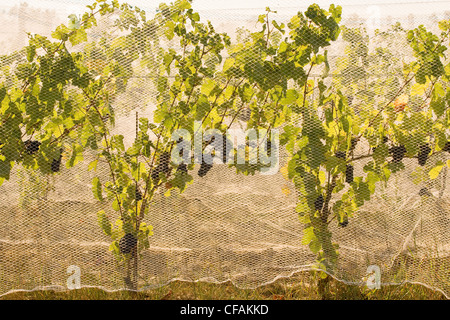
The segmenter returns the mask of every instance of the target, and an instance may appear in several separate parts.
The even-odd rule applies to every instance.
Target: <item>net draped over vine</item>
[[[215,165],[204,178],[197,175],[198,163],[192,171],[193,181],[184,192],[160,190],[153,198],[143,222],[152,226],[153,235],[149,237],[149,247],[141,251],[138,268],[138,288],[142,290],[162,286],[174,280],[221,282],[231,281],[240,288],[255,288],[315,267],[316,256],[302,241],[305,226],[300,220],[296,210],[299,194],[294,184],[286,175],[289,153],[283,148],[280,152],[280,171],[273,175],[243,175],[224,165]],[[68,266],[78,266],[81,271],[81,285],[116,290],[124,288],[124,271],[109,249],[112,240],[99,228],[97,213],[102,209],[113,223],[119,216],[109,201],[99,202],[92,195],[92,179],[96,176],[108,178],[108,163],[99,161],[96,172],[87,169],[94,156],[86,149],[83,160],[72,168],[66,168],[64,155],[59,174],[48,175],[17,165],[13,168],[10,178],[0,186],[0,295],[16,290],[50,289],[67,289]],[[438,161],[445,163],[450,159],[449,152],[430,156],[429,163],[418,169],[417,159],[404,159],[405,170],[394,173],[387,184],[381,184],[343,229],[335,220],[329,224],[335,242],[339,244],[339,263],[333,274],[336,279],[353,284],[364,284],[369,266],[379,266],[381,273],[381,285],[399,284],[405,282],[420,283],[450,296],[450,176],[446,165],[435,179],[431,179],[427,172]],[[437,30],[437,21],[450,18],[450,6],[441,1],[435,5],[436,15],[429,7],[420,15],[420,4],[405,4],[388,11],[393,5],[379,5],[381,12],[378,33],[367,28],[367,6],[344,6],[340,37],[328,47],[329,74],[323,79],[327,85],[335,85],[346,90],[352,106],[356,109],[370,93],[393,85],[388,79],[396,67],[413,59],[413,52],[398,22],[407,30],[423,23],[430,30]],[[116,96],[111,103],[116,113],[114,134],[123,134],[125,146],[130,146],[136,138],[136,114],[152,119],[157,104],[154,74],[140,63],[125,64],[121,67],[134,69],[124,91]],[[41,9],[32,4],[3,9],[2,18],[11,22],[11,30],[2,35],[2,54],[9,54],[27,44],[25,31],[49,36],[58,25],[69,20],[57,10]],[[265,13],[264,7],[255,1],[258,8],[209,9],[196,6],[202,21],[211,20],[217,32],[226,32],[233,41],[245,39],[259,28],[256,24],[259,15]],[[125,34],[113,26],[117,12],[102,17],[88,32],[89,42],[100,41],[104,36],[111,42]],[[381,46],[386,49],[376,67],[366,69],[351,62],[351,55],[359,45],[371,55]],[[295,12],[307,10],[294,1],[283,1],[271,5],[272,19],[287,24]],[[361,141],[354,151],[354,157],[363,157],[372,149],[367,141]],[[169,41],[160,35],[159,47],[182,51],[176,40]],[[355,163],[354,175],[363,175],[368,160]],[[314,80],[324,75],[319,67],[309,75]],[[421,107],[422,101],[410,98],[410,108]],[[102,57],[90,61],[94,69],[103,63]],[[84,43],[69,48],[74,52],[84,50]],[[366,92],[354,84],[368,82]],[[148,18],[155,14],[158,3],[154,3],[154,11],[147,11]],[[223,50],[224,61],[229,55]],[[3,72],[1,81],[7,81]],[[235,122],[237,129],[242,121]]]

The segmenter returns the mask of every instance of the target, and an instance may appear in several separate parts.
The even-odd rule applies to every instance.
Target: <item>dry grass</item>
[[[48,291],[20,292],[8,294],[0,298],[4,300],[290,300],[318,300],[322,299],[333,300],[446,300],[445,296],[439,292],[432,290],[420,285],[407,284],[396,286],[384,286],[378,290],[368,290],[367,288],[347,285],[333,279],[328,282],[324,298],[318,292],[316,275],[310,272],[304,272],[288,279],[281,279],[272,284],[260,287],[254,290],[237,288],[230,282],[222,284],[203,283],[199,282],[195,283],[176,281],[163,287],[138,293],[126,291],[108,292],[98,289],[86,288],[64,292]]]

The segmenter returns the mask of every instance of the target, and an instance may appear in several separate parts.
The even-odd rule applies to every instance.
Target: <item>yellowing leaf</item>
[[[233,58],[227,58],[224,63],[223,70],[223,72],[225,72],[234,65],[235,61],[235,59]]]
[[[313,227],[308,227],[303,230],[303,236],[301,242],[302,244],[307,245],[314,239],[316,239],[316,236],[315,236]]]
[[[97,169],[98,159],[93,161],[88,165],[88,171],[95,170]]]
[[[122,48],[126,46],[126,39],[128,39],[124,36],[120,36],[122,37],[115,38],[115,39],[111,41],[111,48]]]
[[[436,179],[444,166],[442,163],[441,165],[439,165],[435,167],[431,170],[430,169],[429,175],[430,179]]]
[[[212,80],[206,79],[201,88],[201,93],[205,94],[203,95],[209,96],[209,95],[216,85],[214,81]]]
[[[288,167],[288,165],[285,166],[284,165],[281,169],[280,167],[280,172],[281,172],[284,178],[289,180]]]
[[[424,95],[426,90],[427,86],[426,84],[422,84],[416,83],[411,87],[411,91],[410,92],[412,96],[417,95]]]
[[[284,186],[281,188],[284,195],[288,196],[291,192],[290,188],[286,185],[282,185]]]
[[[321,184],[324,184],[326,180],[326,176],[324,171],[320,171],[319,173],[319,177],[318,175]]]

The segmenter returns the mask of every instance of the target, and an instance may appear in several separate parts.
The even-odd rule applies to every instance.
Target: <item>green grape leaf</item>
[[[92,191],[94,195],[95,198],[100,201],[103,201],[102,190],[102,186],[98,177],[94,177],[92,183]]]

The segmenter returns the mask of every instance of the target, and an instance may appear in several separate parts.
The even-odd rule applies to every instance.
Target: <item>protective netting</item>
[[[194,181],[184,192],[157,192],[143,221],[153,227],[153,234],[149,239],[149,247],[141,252],[138,268],[138,288],[143,290],[164,285],[173,280],[220,282],[231,281],[240,288],[254,288],[314,267],[316,256],[302,241],[304,224],[300,222],[296,210],[299,194],[293,182],[286,178],[285,170],[289,156],[285,150],[280,150],[280,171],[274,175],[242,175],[224,165],[215,165],[205,177],[197,177],[198,164],[193,171]],[[103,209],[112,222],[119,217],[109,201],[99,202],[92,195],[92,179],[97,176],[106,180],[109,174],[107,162],[99,162],[96,172],[87,169],[92,157],[89,151],[85,151],[84,160],[71,169],[62,165],[59,174],[49,176],[16,164],[9,179],[0,186],[0,295],[16,290],[30,290],[40,288],[67,289],[68,266],[78,266],[81,271],[81,285],[116,290],[124,288],[124,268],[109,250],[112,240],[99,229],[97,212]],[[427,170],[417,170],[417,160],[404,158],[405,170],[393,174],[388,183],[380,186],[354,215],[344,229],[336,223],[329,224],[335,242],[339,244],[339,263],[333,274],[337,279],[353,284],[364,284],[369,266],[379,266],[381,273],[381,286],[406,282],[421,283],[450,296],[450,192],[447,187],[450,182],[447,166],[436,179],[427,178]],[[430,30],[437,30],[437,21],[449,19],[450,5],[445,0],[404,4],[344,3],[342,25],[351,30],[367,30],[369,52],[389,43],[390,54],[385,57],[399,64],[412,59],[413,52],[406,39],[391,26],[399,21],[406,30],[424,24]],[[2,19],[9,27],[3,31],[0,48],[3,54],[8,54],[28,44],[25,31],[49,36],[60,23],[67,23],[67,14],[84,12],[77,2],[57,1],[34,2],[24,5],[2,4]],[[199,12],[202,21],[210,20],[218,32],[227,32],[233,40],[256,30],[256,22],[266,5],[278,12],[272,17],[280,23],[286,22],[298,11],[306,11],[307,5],[291,1],[246,1],[209,4],[205,1],[194,2],[193,8]],[[156,107],[154,74],[135,65],[129,65],[134,71],[124,92],[118,95],[112,103],[116,109],[114,133],[123,133],[125,146],[130,146],[135,138],[135,113],[151,118]],[[331,72],[324,81],[347,89],[350,96],[353,82],[365,80],[384,90],[394,84],[383,81],[391,70],[379,68],[371,72],[355,70],[353,77],[346,75],[343,65],[350,68],[348,49],[357,33],[348,32],[327,48]],[[103,16],[97,26],[88,31],[89,41],[94,41],[106,33],[111,40],[124,34],[112,27],[117,14]],[[354,152],[354,157],[364,156],[370,149],[369,143],[359,143]],[[150,17],[155,14],[158,3],[149,2],[139,3]],[[354,165],[355,176],[363,174],[368,160]],[[449,153],[430,156],[431,161],[448,161]],[[161,43],[178,51],[182,50],[175,41],[166,41],[161,38]],[[384,38],[374,33],[374,29],[379,29],[389,34]],[[310,78],[320,77],[323,72],[319,68]],[[357,107],[359,99],[356,95],[351,103]],[[84,49],[81,44],[70,49],[75,51]]]

